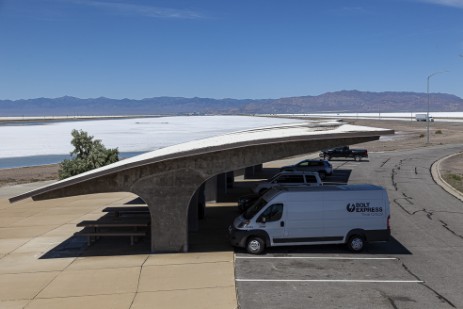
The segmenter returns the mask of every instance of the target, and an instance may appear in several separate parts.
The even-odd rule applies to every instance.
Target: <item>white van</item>
[[[309,187],[276,187],[266,193],[241,215],[237,217],[229,228],[229,237],[232,245],[245,248],[249,253],[256,254],[262,253],[265,247],[322,244],[336,244],[345,243],[352,252],[361,252],[366,242],[390,240],[390,213],[389,202],[386,190],[378,186],[366,184],[356,185],[323,186]]]

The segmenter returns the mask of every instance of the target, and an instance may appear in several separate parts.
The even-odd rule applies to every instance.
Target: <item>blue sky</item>
[[[452,93],[463,98],[463,0],[284,0],[171,0],[167,1],[117,0],[0,0],[0,99],[24,99],[40,97],[57,97],[68,95],[83,98],[105,97],[138,99],[160,96],[168,96],[251,99],[314,95],[341,90],[426,92],[426,77],[435,72],[449,70],[430,78],[431,92]]]

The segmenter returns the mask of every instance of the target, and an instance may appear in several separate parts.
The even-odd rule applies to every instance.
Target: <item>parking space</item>
[[[237,282],[272,282],[301,282],[305,281],[310,282],[353,282],[396,283],[400,282],[407,283],[417,283],[421,282],[404,270],[399,259],[392,257],[361,257],[339,256],[266,256],[259,257],[242,255],[243,256],[236,255],[236,264],[239,265],[236,278]]]
[[[339,254],[334,255],[290,254],[285,256],[268,254],[264,256],[251,256],[244,254],[236,254],[235,259],[236,282],[239,303],[242,308],[307,308],[307,301],[312,308],[419,308],[417,300],[429,302],[430,307],[437,308],[441,303],[433,295],[429,295],[424,283],[408,271],[406,267],[398,257]]]

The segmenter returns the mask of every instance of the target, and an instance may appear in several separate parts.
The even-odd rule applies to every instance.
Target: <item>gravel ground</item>
[[[392,151],[399,149],[410,149],[420,147],[429,147],[426,143],[426,123],[413,121],[371,120],[347,120],[350,124],[392,129],[396,131],[395,135],[381,137],[379,141],[374,141],[353,146],[356,148],[366,148],[369,152]],[[52,165],[38,166],[21,168],[5,169],[0,169],[0,186],[34,182],[36,181],[57,180],[59,167],[57,163]],[[437,121],[430,124],[430,145],[458,144],[463,142],[463,122],[459,123],[441,122]],[[463,190],[462,180],[463,178],[463,154],[451,158],[442,164],[442,174],[445,180],[452,184],[456,189]]]
[[[52,165],[48,165],[28,167],[20,168],[0,169],[0,186],[19,184],[39,181],[56,180],[58,179],[58,174],[59,164],[54,164]]]

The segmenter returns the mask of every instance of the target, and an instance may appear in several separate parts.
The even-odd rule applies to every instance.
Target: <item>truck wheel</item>
[[[260,254],[264,251],[265,247],[265,243],[260,237],[252,236],[247,241],[246,249],[248,253],[253,254]]]
[[[325,180],[326,176],[326,173],[324,171],[320,171],[319,174],[319,176],[321,180]]]
[[[359,156],[355,156],[354,159],[356,161],[361,161],[361,157]]]
[[[362,251],[364,248],[365,244],[365,240],[363,236],[359,235],[354,235],[350,237],[347,243],[347,245],[350,251],[357,253]]]

